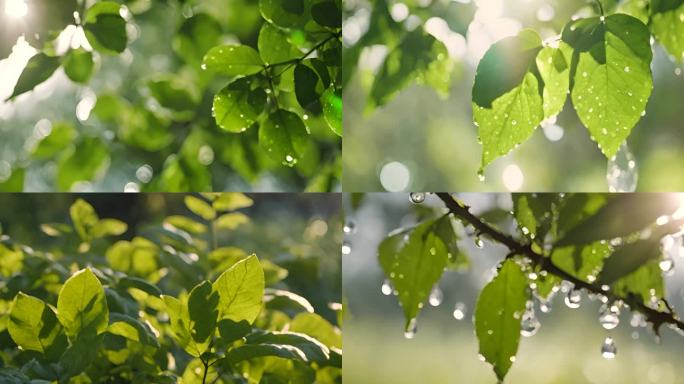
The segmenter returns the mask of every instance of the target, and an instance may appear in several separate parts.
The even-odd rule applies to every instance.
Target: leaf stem
[[[550,258],[533,250],[530,244],[523,243],[493,227],[470,212],[469,207],[457,200],[448,193],[437,193],[436,195],[443,201],[445,205],[454,216],[473,226],[476,231],[509,248],[510,252],[509,257],[514,253],[528,258],[543,270],[562,279],[573,283],[575,287],[583,289],[593,293],[606,296],[609,301],[621,300],[634,310],[637,310],[646,316],[647,320],[651,322],[655,333],[659,336],[659,329],[662,324],[671,324],[684,332],[684,324],[672,310],[669,304],[664,298],[662,300],[670,312],[662,312],[647,306],[633,296],[623,297],[604,291],[599,285],[586,282],[570,274],[556,265]]]
[[[284,61],[266,65],[265,68],[267,70],[271,68],[282,66],[286,66],[287,67],[274,76],[277,77],[281,75],[290,68],[294,65],[299,63],[309,57],[313,53],[331,40],[340,36],[340,33],[332,33],[323,40],[319,42],[315,45],[301,57]]]
[[[596,3],[598,8],[599,8],[600,15],[603,16],[605,15],[603,6],[601,0],[595,0],[595,4]]]
[[[201,359],[202,363],[204,366],[204,372],[203,377],[202,384],[206,384],[206,382],[208,374],[209,366],[208,362],[203,359]]]

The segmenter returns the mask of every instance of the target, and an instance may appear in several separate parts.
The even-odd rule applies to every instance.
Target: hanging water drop
[[[474,243],[476,247],[481,249],[482,248],[484,247],[484,241],[479,237],[481,236],[477,235],[474,238]]]
[[[406,328],[404,333],[404,337],[407,339],[413,339],[415,336],[417,332],[417,322],[416,318],[412,318],[409,322]]]
[[[530,337],[536,334],[541,326],[541,324],[536,317],[534,309],[534,305],[532,301],[528,301],[526,305],[526,310],[522,316],[521,325],[521,335],[525,337]]]
[[[431,291],[428,300],[431,306],[436,307],[437,307],[442,304],[443,298],[443,291],[436,285]]]
[[[608,161],[606,177],[610,192],[634,192],[636,188],[638,180],[638,171],[635,159],[625,141],[620,147],[615,156]]]
[[[389,279],[385,279],[382,284],[381,289],[382,294],[386,296],[388,296],[392,294],[393,290],[393,288]]]
[[[345,224],[343,228],[344,233],[347,234],[353,234],[356,230],[356,225],[354,221],[352,220],[348,220]]]
[[[581,300],[581,292],[578,290],[572,289],[570,290],[569,290],[565,298],[565,302],[566,306],[572,309],[574,309],[579,308]]]
[[[669,257],[664,258],[659,262],[659,266],[662,272],[667,276],[671,276],[674,272],[674,261],[671,257],[667,256]]]
[[[615,358],[617,350],[613,340],[612,337],[608,336],[604,339],[601,349],[601,353],[604,359],[611,359]]]
[[[615,305],[609,305],[605,304],[601,306],[600,312],[599,321],[603,328],[607,330],[613,329],[617,327],[619,323],[619,308]]]
[[[453,316],[456,320],[460,320],[459,321],[464,319],[466,314],[466,307],[464,303],[460,302],[457,302],[454,308],[453,315]]]
[[[409,194],[409,198],[411,203],[416,204],[420,204],[424,202],[426,198],[426,194],[421,192],[414,192]]]
[[[351,252],[351,244],[348,242],[343,242],[342,247],[342,254],[345,255],[349,255]]]

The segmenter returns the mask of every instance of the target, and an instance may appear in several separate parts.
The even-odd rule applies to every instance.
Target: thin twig
[[[653,324],[654,333],[659,334],[659,329],[662,324],[672,324],[684,332],[684,323],[672,312],[662,312],[647,306],[633,296],[623,297],[604,290],[596,284],[589,283],[574,276],[557,266],[551,259],[533,250],[530,244],[521,242],[508,235],[501,232],[470,212],[469,207],[453,198],[449,193],[436,193],[453,215],[473,226],[476,231],[505,246],[513,253],[528,257],[534,263],[538,265],[543,270],[562,279],[573,283],[576,288],[584,289],[595,294],[606,296],[610,302],[620,300],[631,308],[640,312],[646,316],[647,320]],[[670,308],[666,300],[662,299],[666,306]]]

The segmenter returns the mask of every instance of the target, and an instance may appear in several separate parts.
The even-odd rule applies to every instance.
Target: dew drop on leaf
[[[409,322],[406,329],[404,333],[404,337],[407,339],[413,339],[415,336],[417,332],[417,322],[416,318],[412,318]]]
[[[409,199],[411,203],[416,204],[420,204],[424,202],[426,198],[426,194],[421,192],[413,192],[409,194]]]
[[[579,308],[581,300],[581,292],[578,290],[572,289],[570,290],[569,290],[565,298],[565,302],[566,306],[572,309],[574,309]]]
[[[625,141],[620,147],[615,156],[608,161],[606,177],[610,192],[633,192],[636,190],[638,178],[638,171],[635,159]]]
[[[601,349],[601,353],[603,358],[607,359],[611,359],[615,358],[617,350],[613,340],[612,337],[608,336],[604,339]]]

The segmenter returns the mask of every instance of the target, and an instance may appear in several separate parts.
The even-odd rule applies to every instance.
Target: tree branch
[[[590,292],[606,296],[609,301],[621,300],[633,310],[637,310],[646,316],[647,321],[651,322],[655,333],[659,336],[659,329],[662,324],[672,324],[684,332],[684,323],[675,315],[666,299],[661,299],[670,312],[662,312],[646,306],[641,300],[637,300],[634,296],[624,297],[616,295],[609,291],[604,291],[600,286],[582,280],[572,275],[554,264],[550,257],[545,256],[533,250],[530,244],[521,242],[511,236],[501,232],[470,212],[469,207],[454,198],[448,193],[437,193],[436,195],[443,201],[445,205],[454,216],[473,226],[477,232],[491,239],[508,247],[512,254],[518,254],[528,258],[543,270],[562,279],[573,283],[576,288],[584,289]]]

